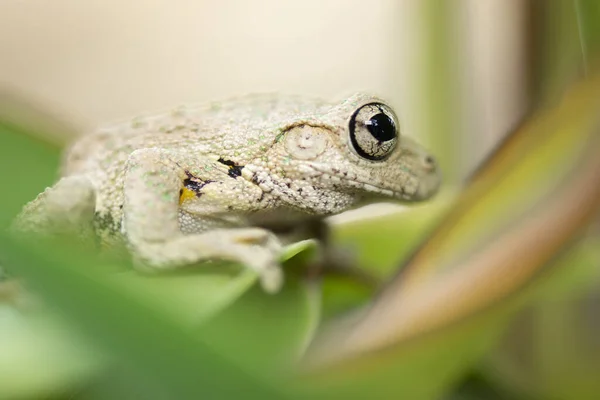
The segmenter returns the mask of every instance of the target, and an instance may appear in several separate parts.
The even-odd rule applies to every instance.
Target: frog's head
[[[440,171],[432,155],[414,141],[401,134],[398,119],[392,108],[379,98],[363,94],[357,94],[344,101],[325,110],[321,107],[319,115],[306,116],[288,125],[283,131],[284,152],[287,159],[286,175],[293,175],[294,180],[301,178],[324,190],[350,194],[358,200],[363,199],[388,197],[408,202],[428,199],[436,193],[441,181]]]

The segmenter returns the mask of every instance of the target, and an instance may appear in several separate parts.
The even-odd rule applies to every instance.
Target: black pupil
[[[389,141],[396,137],[396,131],[395,126],[393,121],[390,117],[383,113],[380,113],[375,115],[365,124],[368,130],[374,138],[381,142]]]

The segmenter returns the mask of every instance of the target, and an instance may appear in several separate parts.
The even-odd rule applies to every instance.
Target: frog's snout
[[[422,173],[419,179],[419,185],[415,196],[417,200],[425,200],[430,198],[436,194],[440,187],[442,179],[438,164],[434,157],[427,155],[423,155],[421,159],[421,169]]]

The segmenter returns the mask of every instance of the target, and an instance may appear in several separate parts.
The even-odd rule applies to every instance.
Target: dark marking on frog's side
[[[231,177],[235,178],[241,176],[242,168],[243,170],[244,166],[238,165],[234,162],[230,160],[226,160],[220,157],[217,161],[229,167],[228,174]]]
[[[184,187],[192,191],[199,197],[202,195],[201,189],[208,184],[216,181],[210,180],[203,180],[193,175],[193,174],[186,170],[185,172],[187,177],[183,182]],[[183,188],[180,191],[180,197],[183,192]]]
[[[121,220],[115,220],[110,213],[102,213],[96,212],[94,216],[94,227],[96,231],[101,231],[120,232],[121,228]]]
[[[258,178],[256,173],[254,173],[250,181],[254,184],[254,185],[259,186],[265,182],[265,180],[263,179]],[[261,187],[261,194],[259,199],[258,200],[259,203],[263,201],[265,196],[265,192]]]

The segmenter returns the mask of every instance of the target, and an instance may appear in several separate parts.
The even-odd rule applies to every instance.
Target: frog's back
[[[219,146],[228,138],[244,136],[246,142],[258,144],[259,138],[270,132],[274,132],[272,128],[285,121],[304,115],[319,112],[329,104],[322,100],[308,97],[270,94],[253,94],[224,101],[190,106],[181,106],[164,112],[145,115],[108,125],[77,140],[66,152],[61,172],[62,176],[91,172],[97,173],[114,164],[123,164],[131,152],[147,147],[176,148],[205,144],[207,153],[220,150]],[[245,154],[251,155],[253,148],[244,145]]]

